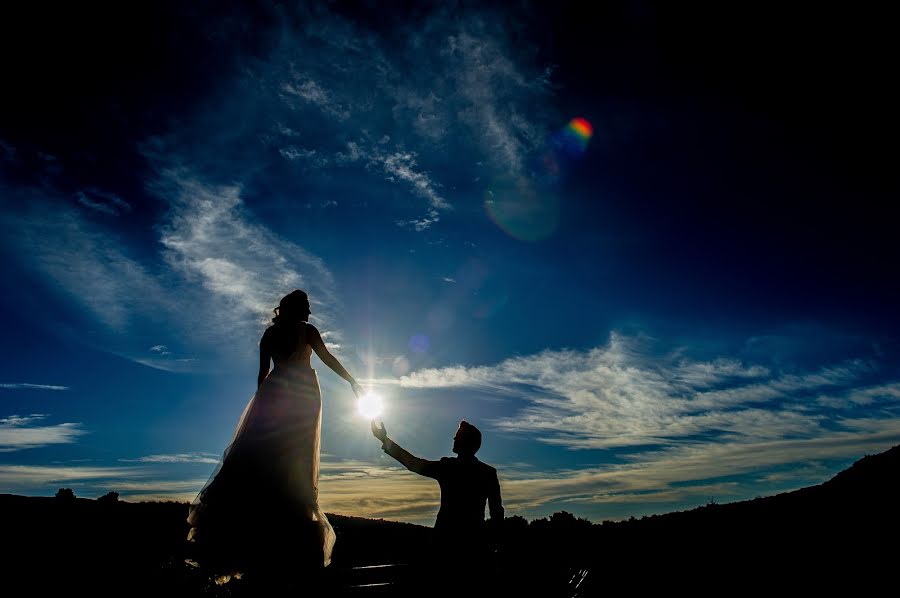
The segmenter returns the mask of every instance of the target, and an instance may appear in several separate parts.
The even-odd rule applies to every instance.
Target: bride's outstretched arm
[[[356,381],[342,365],[337,358],[330,353],[324,343],[318,330],[312,325],[308,323],[308,329],[309,333],[308,337],[309,343],[319,358],[331,369],[350,384],[353,389],[354,393],[359,394],[361,389]]]

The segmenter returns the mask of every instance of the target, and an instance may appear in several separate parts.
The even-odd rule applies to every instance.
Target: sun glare
[[[377,395],[370,392],[359,398],[358,405],[358,412],[367,419],[373,419],[381,415],[383,410],[382,399]]]

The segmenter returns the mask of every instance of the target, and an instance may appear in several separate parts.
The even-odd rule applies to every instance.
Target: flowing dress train
[[[246,406],[231,441],[214,473],[192,503],[188,518],[191,527],[188,539],[201,549],[200,554],[214,565],[239,570],[258,566],[318,569],[329,564],[335,540],[335,532],[318,504],[318,485],[322,402],[317,374],[309,365],[311,349],[306,342],[305,323],[301,324],[295,349],[285,356],[272,353],[275,367]]]

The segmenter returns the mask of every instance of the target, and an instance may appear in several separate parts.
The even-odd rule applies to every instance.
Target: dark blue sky
[[[114,489],[127,498],[191,498],[209,475],[254,387],[257,343],[274,306],[292,288],[305,288],[313,301],[313,320],[349,370],[384,397],[386,427],[399,443],[428,458],[446,455],[457,420],[470,419],[486,433],[481,457],[498,467],[509,512],[535,518],[562,509],[597,520],[726,502],[818,483],[864,454],[882,451],[900,440],[897,300],[899,251],[895,239],[897,96],[889,79],[896,43],[885,14],[813,6],[625,3],[341,3],[315,4],[154,3],[115,8],[4,6],[0,23],[4,79],[0,127],[0,202],[5,291],[0,299],[0,491],[48,495],[64,484],[89,497]],[[437,488],[385,462],[343,383],[318,362],[324,397],[322,504],[333,512],[431,522]],[[594,134],[580,146],[565,131],[575,117],[589,120]]]

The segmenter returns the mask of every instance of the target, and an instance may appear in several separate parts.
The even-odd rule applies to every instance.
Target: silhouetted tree
[[[528,522],[524,517],[517,515],[513,515],[505,518],[504,523],[504,530],[510,533],[516,533],[514,534],[522,533],[527,530]]]
[[[111,491],[106,494],[98,498],[97,501],[101,503],[108,504],[113,504],[119,501],[119,493]]]
[[[66,503],[73,503],[76,497],[74,492],[69,488],[61,488],[56,492],[55,498],[60,501]]]

